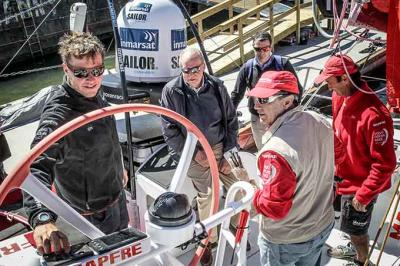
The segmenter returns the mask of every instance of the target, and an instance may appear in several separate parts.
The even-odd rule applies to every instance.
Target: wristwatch
[[[35,228],[38,225],[46,224],[51,222],[55,222],[55,220],[53,216],[50,212],[45,211],[41,211],[43,212],[38,213],[33,220],[33,226],[31,227]]]

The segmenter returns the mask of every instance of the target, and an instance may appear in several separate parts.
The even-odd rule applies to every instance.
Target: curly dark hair
[[[99,53],[102,57],[103,60],[105,55],[105,50],[104,46],[98,38],[89,33],[74,32],[70,32],[61,37],[58,43],[59,47],[58,53],[61,57],[63,63],[67,63],[72,56],[81,59],[85,57],[89,57],[93,58]]]

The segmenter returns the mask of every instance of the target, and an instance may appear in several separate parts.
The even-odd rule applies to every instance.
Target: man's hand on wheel
[[[40,254],[48,254],[52,252],[59,253],[63,251],[67,254],[70,250],[70,244],[67,237],[64,233],[60,232],[54,223],[46,223],[48,224],[37,225],[34,230],[33,234],[34,240],[36,243],[37,249]]]

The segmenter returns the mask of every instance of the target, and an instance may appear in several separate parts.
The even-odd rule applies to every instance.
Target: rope
[[[55,65],[46,67],[38,68],[27,70],[20,71],[3,74],[0,75],[0,78],[5,78],[17,76],[27,74],[40,72],[60,68],[62,67],[61,63],[60,65]],[[108,55],[110,56],[106,56],[105,59],[113,58],[116,56],[114,55]]]
[[[384,40],[375,39],[371,39],[363,37],[363,32],[359,35],[355,34],[346,28],[349,25],[343,26],[342,27],[342,23],[344,18],[345,10],[347,9],[348,5],[348,0],[345,0],[342,7],[342,12],[340,18],[339,18],[336,6],[336,0],[334,0],[333,3],[333,8],[335,27],[335,31],[333,39],[331,43],[331,48],[337,39],[335,50],[339,51],[339,54],[345,71],[352,85],[358,90],[366,94],[376,94],[386,89],[387,88],[383,88],[377,91],[368,91],[364,90],[355,84],[351,77],[343,59],[343,55],[340,44],[341,40],[340,35],[339,37],[338,33],[341,27],[351,35],[357,38],[357,41],[370,41],[374,43],[386,43],[386,41]],[[371,56],[372,52],[372,50],[368,56],[368,58]],[[352,4],[353,2],[355,0],[352,0]]]
[[[5,18],[1,20],[0,21],[0,25],[5,22],[14,18],[17,19],[18,16],[22,16],[20,17],[23,18],[23,15],[27,13],[29,13],[34,10],[42,7],[46,5],[51,4],[51,2],[54,2],[54,0],[49,0],[45,2],[34,6],[34,7],[27,9],[24,10],[19,12],[20,13],[15,13],[15,14]]]
[[[340,39],[337,43],[337,47],[339,51],[339,53],[342,63],[344,69],[350,81],[355,88],[360,91],[366,94],[376,94],[380,92],[385,90],[386,89],[385,87],[379,90],[375,91],[368,91],[364,90],[355,84],[355,83],[352,79],[349,72],[343,59],[343,56],[342,51],[340,45]]]
[[[0,75],[0,78],[5,78],[12,77],[20,75],[34,73],[49,70],[56,69],[61,67],[61,65],[55,65],[53,66],[45,67],[33,69],[23,71],[19,71],[6,74],[4,74]]]
[[[348,24],[347,22],[345,27],[342,23],[343,22],[345,14],[345,12],[348,6],[348,0],[343,1],[342,12],[340,18],[339,18],[336,6],[336,0],[333,0],[333,9],[335,25],[335,31],[334,38],[331,45],[332,47],[335,40],[340,37],[338,33],[340,29],[341,28],[348,33],[354,37],[358,39],[363,41],[367,41],[375,43],[386,43],[386,40],[374,39],[367,38],[362,36],[362,34],[356,34],[352,32],[352,31],[348,29]],[[352,8],[354,8],[355,4],[354,5],[355,0],[352,0],[351,7]]]
[[[40,23],[38,26],[31,34],[18,50],[5,66],[0,73],[0,77],[3,74],[6,69],[11,63],[23,48],[29,41],[31,38],[37,31],[46,20],[52,13],[54,10],[62,0],[58,0],[58,1],[48,13],[45,17]]]
[[[330,48],[332,48],[337,39],[340,39],[339,33],[342,26],[343,20],[346,13],[346,11],[348,4],[348,0],[344,0],[342,7],[342,11],[339,19],[337,11],[336,1],[334,0],[333,3],[334,21],[335,26],[334,28],[333,39],[332,37]]]

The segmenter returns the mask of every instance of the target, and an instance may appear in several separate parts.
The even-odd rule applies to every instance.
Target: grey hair
[[[295,107],[299,105],[299,95],[292,93],[289,94],[284,96],[284,98],[289,96],[293,96],[292,100],[293,99],[292,103],[293,107]]]
[[[203,62],[204,62],[204,58],[202,53],[199,49],[192,47],[187,47],[180,53],[179,62],[180,67],[182,67],[182,64],[183,62],[195,59],[199,59]]]

